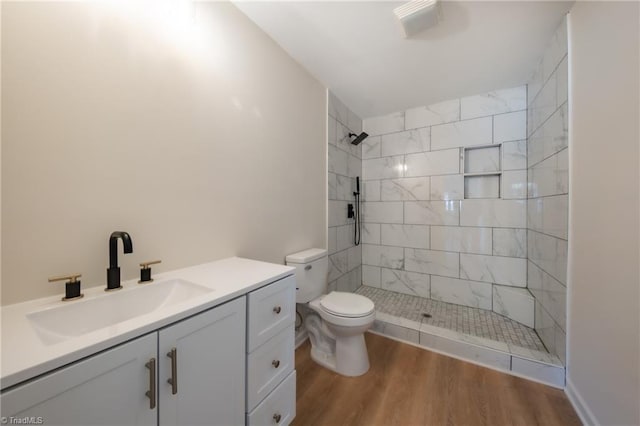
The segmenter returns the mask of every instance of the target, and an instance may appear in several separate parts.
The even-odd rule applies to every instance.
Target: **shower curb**
[[[561,389],[565,389],[565,369],[558,357],[551,354],[506,344],[488,339],[461,333],[455,331],[418,322],[376,311],[376,318],[370,332],[448,356],[496,370]]]

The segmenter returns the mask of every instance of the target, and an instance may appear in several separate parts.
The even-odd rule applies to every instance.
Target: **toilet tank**
[[[314,248],[286,256],[286,265],[295,267],[296,289],[296,303],[307,303],[325,293],[327,289],[328,263],[327,251],[324,249],[316,249]]]

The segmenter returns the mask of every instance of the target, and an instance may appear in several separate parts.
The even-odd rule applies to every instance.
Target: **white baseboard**
[[[595,418],[595,417],[587,405],[582,397],[578,392],[569,377],[567,375],[566,382],[565,393],[581,420],[584,425],[598,425],[598,423]]]

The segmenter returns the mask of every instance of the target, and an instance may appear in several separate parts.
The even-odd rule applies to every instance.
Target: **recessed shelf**
[[[498,172],[501,170],[500,157],[500,145],[493,146],[465,148],[464,157],[464,173],[475,173]]]
[[[500,198],[500,174],[488,174],[482,175],[465,176],[464,181],[464,198],[467,199]]]
[[[468,147],[464,148],[463,153],[464,197],[466,199],[489,198],[500,198],[501,162],[501,144],[494,145],[488,145]]]
[[[494,172],[482,172],[468,173],[464,173],[465,178],[466,177],[483,176],[499,176],[503,173],[501,171],[498,171]]]

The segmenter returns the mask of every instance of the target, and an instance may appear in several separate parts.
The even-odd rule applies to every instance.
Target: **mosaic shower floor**
[[[447,303],[415,296],[397,293],[373,287],[361,286],[355,292],[370,298],[376,306],[377,320],[386,315],[406,319],[408,324],[426,325],[448,330],[466,336],[479,338],[477,343],[486,346],[495,346],[489,341],[498,342],[507,347],[509,352],[515,353],[532,351],[537,354],[536,358],[546,358],[550,356],[539,337],[534,330],[517,322],[490,311]]]

